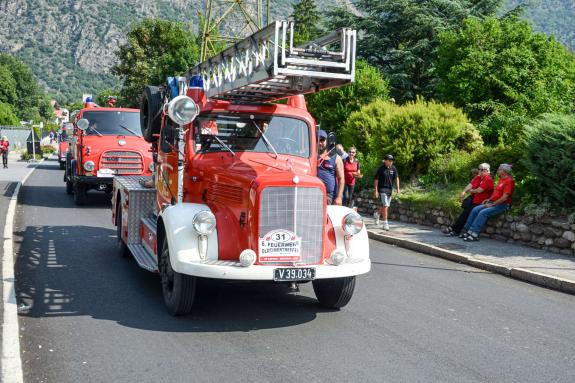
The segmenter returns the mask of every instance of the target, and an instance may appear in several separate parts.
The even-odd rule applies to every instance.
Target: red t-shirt
[[[490,175],[486,175],[482,178],[478,174],[471,182],[472,188],[476,189],[480,187],[485,191],[473,195],[473,204],[479,204],[490,197],[493,191],[494,182]]]
[[[9,148],[9,141],[0,141],[0,150],[3,151],[7,151]]]
[[[349,161],[349,157],[343,161],[344,165],[344,174],[345,184],[348,185],[355,185],[356,179],[355,175],[351,174],[357,172],[359,169],[359,163],[356,158],[356,160],[352,163]]]
[[[514,191],[515,185],[514,179],[510,175],[504,178],[500,178],[494,191],[490,198],[490,200],[494,202],[503,196],[503,194],[507,194],[508,198],[503,202],[511,205],[512,201],[512,195]]]

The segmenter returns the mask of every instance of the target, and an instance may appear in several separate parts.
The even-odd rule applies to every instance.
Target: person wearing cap
[[[511,174],[512,164],[501,164],[498,169],[497,173],[499,180],[495,189],[489,199],[484,201],[482,204],[473,208],[464,227],[465,233],[462,237],[464,241],[478,241],[481,232],[487,223],[488,219],[509,209],[512,203],[512,197],[515,187],[515,182]]]
[[[342,158],[336,154],[330,155],[327,145],[327,133],[323,130],[319,130],[318,135],[319,140],[318,147],[319,155],[317,169],[317,175],[323,182],[326,188],[327,200],[327,205],[342,205],[342,200],[345,183],[344,182],[344,172]]]
[[[481,163],[476,170],[478,172],[460,194],[460,198],[463,210],[453,225],[449,226],[448,227],[445,233],[448,236],[458,236],[462,235],[462,230],[473,208],[480,205],[484,201],[490,197],[493,191],[494,183],[490,173],[490,165],[487,163]],[[469,197],[465,198],[466,193],[469,193]]]
[[[3,169],[4,168],[8,168],[8,162],[9,142],[7,136],[3,136],[0,140],[0,151],[2,154]]]
[[[378,169],[374,177],[374,197],[377,199],[381,199],[382,206],[376,214],[376,225],[380,225],[380,217],[383,217],[383,230],[389,230],[388,219],[388,209],[390,205],[392,197],[393,187],[395,186],[397,194],[400,194],[400,184],[398,172],[396,168],[393,164],[394,158],[391,154],[387,154],[384,158],[384,163]]]

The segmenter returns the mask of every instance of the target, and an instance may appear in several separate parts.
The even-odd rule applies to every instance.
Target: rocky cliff
[[[196,19],[204,0],[0,0],[0,50],[8,51],[20,58],[30,65],[37,76],[51,92],[64,102],[77,101],[82,93],[93,92],[116,85],[116,80],[107,72],[115,59],[114,52],[123,41],[130,24],[145,17],[159,17],[188,22],[193,30],[197,30]],[[537,21],[539,12],[546,15],[542,29],[547,28],[558,35],[559,39],[569,44],[575,28],[575,7],[572,0],[549,0],[528,11],[528,15]],[[292,11],[291,4],[297,0],[271,0],[273,17],[286,18]],[[335,5],[343,0],[318,0],[321,9],[325,9],[326,4]],[[561,23],[553,24],[553,10],[547,6],[552,4]],[[523,0],[509,0],[516,4]]]

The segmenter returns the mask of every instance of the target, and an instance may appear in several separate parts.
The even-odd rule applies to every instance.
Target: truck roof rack
[[[239,103],[268,102],[300,94],[316,92],[323,89],[341,86],[354,81],[355,69],[356,30],[341,28],[325,36],[298,47],[293,46],[294,22],[276,21],[252,35],[228,48],[219,54],[197,65],[186,76],[189,81],[193,75],[199,75],[203,78],[204,90],[208,99],[216,99]]]

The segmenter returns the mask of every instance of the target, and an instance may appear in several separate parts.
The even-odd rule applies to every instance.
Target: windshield
[[[197,118],[195,125],[196,133],[196,143],[200,145],[199,153],[228,151],[237,152],[258,152],[298,156],[303,157],[309,157],[309,127],[304,121],[294,118],[266,115],[211,115]]]
[[[139,112],[102,111],[96,111],[92,112],[86,112],[81,116],[89,121],[89,126],[85,133],[87,135],[113,135],[136,136],[141,136],[140,120],[140,116]]]

